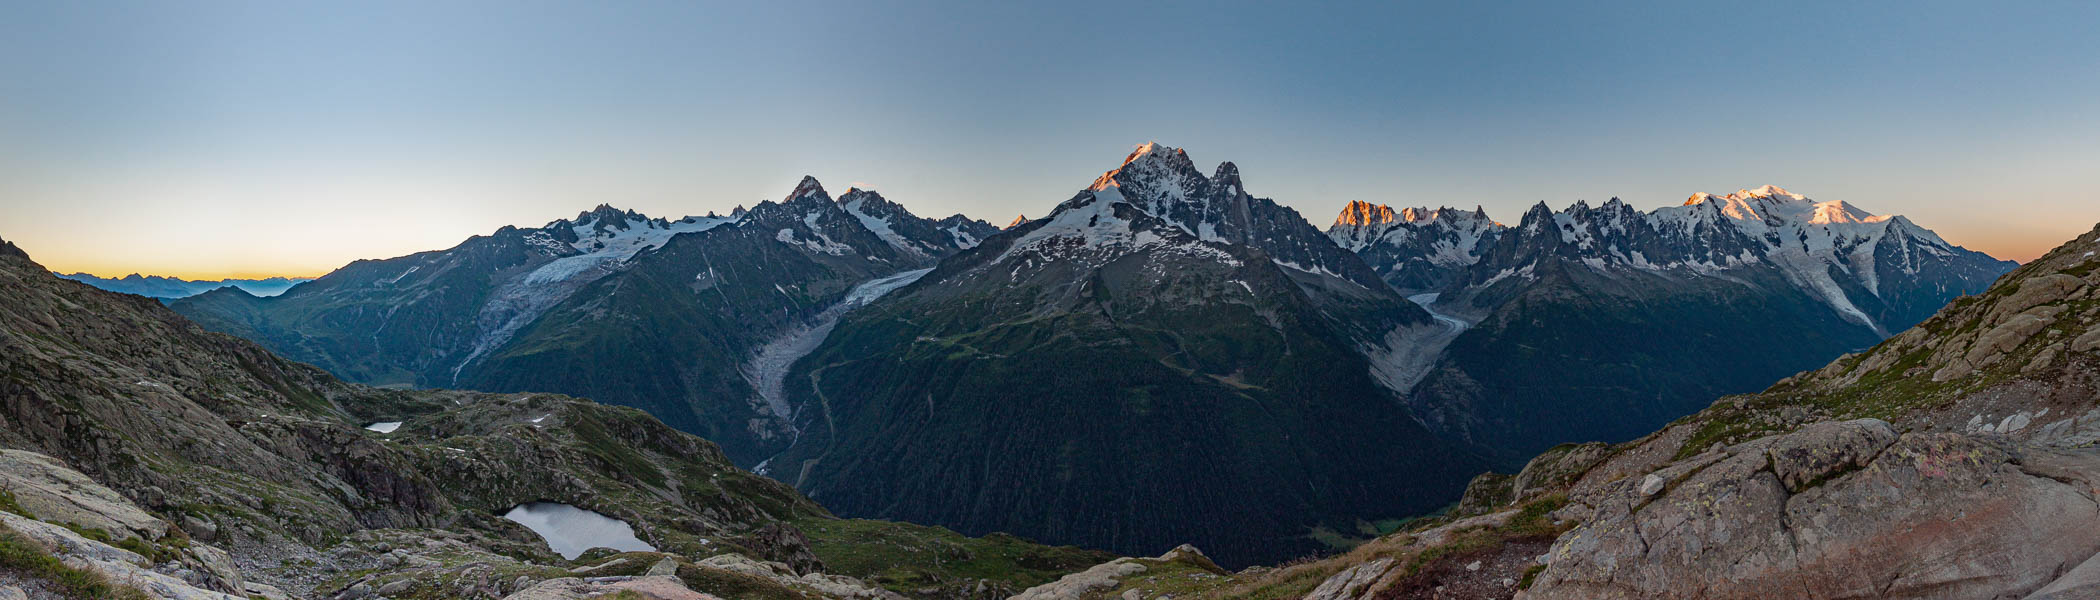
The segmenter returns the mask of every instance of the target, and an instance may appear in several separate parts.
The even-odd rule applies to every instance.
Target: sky
[[[784,196],[805,173],[837,192],[868,186],[925,217],[963,213],[1002,225],[1018,214],[1042,215],[1147,140],[1183,148],[1205,169],[1228,159],[1240,166],[1248,191],[1291,205],[1323,229],[1346,202],[1475,207],[1512,222],[1531,204],[1621,198],[1642,209],[1764,184],[1910,218],[1955,243],[2026,261],[2100,222],[2100,2],[1449,3],[549,2],[0,2],[0,234],[55,271],[190,277],[317,275],[353,260],[444,248],[506,225],[536,226],[606,203],[656,216],[699,215]]]

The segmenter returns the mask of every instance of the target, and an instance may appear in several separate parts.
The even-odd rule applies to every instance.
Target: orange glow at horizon
[[[319,235],[298,236],[302,239],[339,242],[330,248],[299,244],[288,238],[269,245],[249,244],[247,249],[232,249],[202,243],[190,248],[145,248],[146,240],[108,240],[82,247],[51,243],[30,232],[19,236],[0,230],[0,238],[14,242],[40,264],[57,273],[83,273],[114,279],[130,275],[174,277],[187,280],[264,279],[272,277],[317,278],[356,260],[393,258],[418,252],[449,248],[473,235],[486,235],[500,226],[488,226],[475,231],[472,225],[461,224],[406,236],[363,236],[358,243],[343,244],[346,232],[321,230]],[[1934,230],[1951,243],[2000,258],[2026,263],[2084,232],[2086,227],[2065,227],[2060,231],[2042,232],[1976,227],[1934,229],[1931,224],[1920,224]]]

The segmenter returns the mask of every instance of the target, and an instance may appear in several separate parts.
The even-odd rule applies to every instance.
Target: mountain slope
[[[690,217],[674,222],[604,206],[533,230],[506,227],[488,236],[476,236],[453,248],[382,260],[359,260],[277,297],[257,298],[237,290],[218,290],[172,303],[172,307],[209,328],[254,340],[293,359],[318,365],[345,378],[368,383],[430,387],[453,384],[460,369],[508,342],[517,331],[582,287],[615,270],[636,254],[660,245],[679,233],[704,231],[733,221],[716,217]]]
[[[1412,389],[1412,405],[1440,431],[1523,457],[1567,439],[1629,440],[1692,410],[1714,396],[1753,390],[1771,380],[1875,343],[1892,331],[1908,327],[1962,293],[1978,291],[2013,264],[1955,246],[1899,216],[1879,216],[1841,202],[1823,202],[1768,186],[1721,196],[1696,194],[1683,205],[1641,213],[1615,198],[1595,208],[1582,201],[1561,212],[1536,204],[1514,228],[1491,223],[1481,213],[1351,206],[1328,232],[1377,264],[1395,285],[1435,285],[1432,308],[1466,324]]]
[[[968,533],[1005,530],[1031,537],[1145,553],[1189,539],[1231,563],[1294,556],[1322,548],[1314,533],[1355,532],[1360,522],[1429,510],[1479,463],[1467,450],[1428,436],[1377,378],[1365,351],[1386,343],[1391,332],[1436,329],[1428,314],[1391,291],[1362,261],[1334,244],[1287,208],[1247,194],[1230,162],[1205,178],[1180,150],[1147,145],[1043,219],[1021,223],[943,262],[916,281],[849,315],[786,379],[802,423],[803,440],[769,464],[769,472],[848,514],[938,523]]]
[[[895,597],[873,585],[888,584],[933,598],[1017,589],[1106,556],[1101,553],[1043,547],[1011,538],[974,540],[910,525],[836,519],[786,485],[736,469],[714,444],[670,428],[639,411],[553,395],[385,390],[340,382],[315,368],[283,360],[244,340],[205,331],[152,300],[98,290],[51,276],[13,245],[0,241],[0,282],[12,291],[0,310],[0,447],[44,453],[77,469],[150,514],[134,521],[165,533],[124,544],[155,555],[188,556],[205,541],[233,552],[207,585],[244,594],[240,579],[269,581],[300,597],[370,596],[494,598],[595,565],[603,575],[627,574],[606,565],[616,561],[643,568],[668,561],[679,584],[729,597],[753,593],[796,598]],[[626,554],[612,561],[602,552],[567,561],[552,554],[539,536],[495,515],[522,503],[563,502],[624,521],[659,552]],[[871,582],[830,577],[823,555],[852,560],[844,569]],[[925,545],[962,557],[948,565],[916,563]],[[140,558],[157,571],[191,567],[168,558]],[[360,428],[375,421],[396,422],[391,428]],[[752,560],[778,561],[781,574]]]
[[[850,287],[879,277],[914,269],[977,243],[996,228],[958,215],[937,221],[917,217],[872,191],[854,190],[835,203],[814,178],[806,178],[785,198],[725,217],[692,217],[671,222],[605,207],[535,229],[507,228],[450,249],[379,261],[359,261],[278,298],[256,298],[228,289],[178,301],[172,307],[212,329],[240,335],[355,381],[375,384],[564,393],[644,409],[675,427],[714,439],[740,464],[751,465],[791,443],[794,433],[786,414],[760,392],[779,376],[766,349],[825,325]]]
[[[503,348],[460,372],[460,383],[472,389],[587,394],[602,401],[643,408],[676,427],[721,441],[742,464],[753,464],[790,443],[794,434],[786,418],[765,401],[753,379],[764,378],[742,368],[767,341],[839,303],[856,284],[927,262],[935,248],[903,236],[927,231],[906,220],[885,236],[863,226],[865,221],[833,201],[815,179],[806,179],[786,200],[757,204],[736,225],[672,239],[621,271],[592,283],[567,300],[552,307]]]

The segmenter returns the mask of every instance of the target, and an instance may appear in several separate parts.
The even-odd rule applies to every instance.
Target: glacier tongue
[[[868,304],[897,289],[910,284],[930,272],[931,267],[899,273],[859,284],[847,293],[841,300],[806,323],[792,328],[759,347],[758,351],[741,369],[746,380],[752,383],[768,410],[799,436],[799,429],[795,424],[795,410],[788,403],[784,393],[786,375],[794,363],[814,350],[825,338],[847,312]]]
[[[1395,393],[1405,397],[1433,368],[1444,348],[1471,326],[1471,322],[1436,311],[1433,307],[1441,293],[1424,293],[1409,296],[1408,300],[1422,307],[1434,317],[1435,325],[1431,327],[1416,325],[1399,327],[1390,332],[1378,343],[1365,345],[1364,352],[1370,363],[1373,378]]]

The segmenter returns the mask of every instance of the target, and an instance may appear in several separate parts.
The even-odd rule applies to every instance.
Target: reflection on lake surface
[[[639,539],[627,523],[595,512],[560,503],[534,502],[517,506],[501,516],[506,519],[523,525],[543,537],[554,552],[567,559],[574,559],[590,548],[604,547],[622,551],[656,551],[655,547]]]

